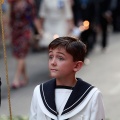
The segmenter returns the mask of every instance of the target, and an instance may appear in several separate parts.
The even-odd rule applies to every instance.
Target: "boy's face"
[[[57,48],[53,49],[50,49],[49,52],[49,68],[51,77],[58,79],[63,78],[65,78],[70,76],[74,74],[75,73],[74,68],[76,64],[73,60],[73,58],[69,53],[68,54],[64,48]]]

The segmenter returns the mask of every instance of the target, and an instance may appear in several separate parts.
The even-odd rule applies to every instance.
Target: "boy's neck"
[[[75,78],[73,79],[69,80],[71,79],[68,80],[64,79],[65,80],[61,79],[56,79],[56,85],[68,86],[73,87],[76,85],[77,79]]]

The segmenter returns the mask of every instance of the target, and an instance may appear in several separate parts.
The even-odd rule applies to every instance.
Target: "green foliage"
[[[13,115],[12,120],[28,120],[28,116],[14,116]],[[10,120],[10,117],[8,116],[2,115],[1,117],[0,115],[0,120]]]

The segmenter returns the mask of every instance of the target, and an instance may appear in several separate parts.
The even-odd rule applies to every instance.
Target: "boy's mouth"
[[[52,71],[59,71],[56,69],[49,69]]]

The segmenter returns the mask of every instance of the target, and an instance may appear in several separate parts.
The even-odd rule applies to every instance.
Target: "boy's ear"
[[[75,65],[73,70],[75,71],[73,72],[76,72],[80,70],[83,65],[83,62],[81,61],[77,61],[76,63],[75,61]]]

